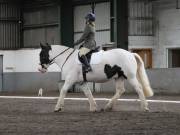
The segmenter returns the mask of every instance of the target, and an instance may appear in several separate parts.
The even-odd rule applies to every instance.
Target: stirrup
[[[87,67],[87,71],[89,72],[93,70],[92,69],[89,65],[89,67]]]
[[[87,73],[92,71],[92,68],[89,66],[85,66],[84,64],[84,71]]]

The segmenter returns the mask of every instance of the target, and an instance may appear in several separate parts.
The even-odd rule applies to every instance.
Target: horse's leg
[[[57,103],[55,107],[55,111],[54,109],[55,112],[63,111],[64,107],[64,99],[68,90],[73,84],[73,82],[69,81],[65,81],[65,82],[60,92],[60,95],[58,99]]]
[[[120,98],[121,95],[125,92],[124,83],[124,79],[122,78],[117,79],[115,80],[116,86],[116,93],[115,94],[105,107],[105,110],[112,110],[113,107],[118,98]]]
[[[97,105],[94,99],[91,91],[87,83],[83,83],[81,86],[81,88],[83,91],[86,97],[88,98],[90,106],[90,111],[92,112],[96,112],[97,110]]]
[[[149,109],[148,108],[148,104],[146,100],[145,96],[143,92],[142,86],[141,85],[137,79],[138,78],[133,77],[135,78],[129,79],[129,83],[133,86],[137,93],[138,93],[140,101],[141,101],[141,109],[144,111],[148,111]]]

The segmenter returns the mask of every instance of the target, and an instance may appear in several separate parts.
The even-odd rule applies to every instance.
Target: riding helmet
[[[89,21],[95,21],[95,14],[93,13],[89,13],[85,16],[85,20],[86,19]]]

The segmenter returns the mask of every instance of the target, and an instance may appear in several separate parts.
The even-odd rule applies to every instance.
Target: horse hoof
[[[92,110],[89,111],[91,112],[98,112],[98,110],[96,109]]]
[[[142,108],[141,110],[144,112],[149,112],[150,111],[149,108]]]
[[[57,109],[55,109],[54,112],[62,112],[64,110],[61,108]]]
[[[112,107],[105,107],[104,111],[112,111]]]
[[[101,108],[103,109],[100,109],[100,112],[105,112],[105,109]]]
[[[144,108],[146,109],[143,111],[148,112],[150,111],[149,108]]]
[[[90,106],[90,112],[97,112],[98,111],[97,106],[97,105],[93,106]]]

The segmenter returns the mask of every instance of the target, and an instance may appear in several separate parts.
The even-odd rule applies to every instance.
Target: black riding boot
[[[86,56],[84,55],[82,55],[81,58],[83,61],[84,66],[85,64],[85,71],[87,72],[92,71],[92,69],[88,61]]]

